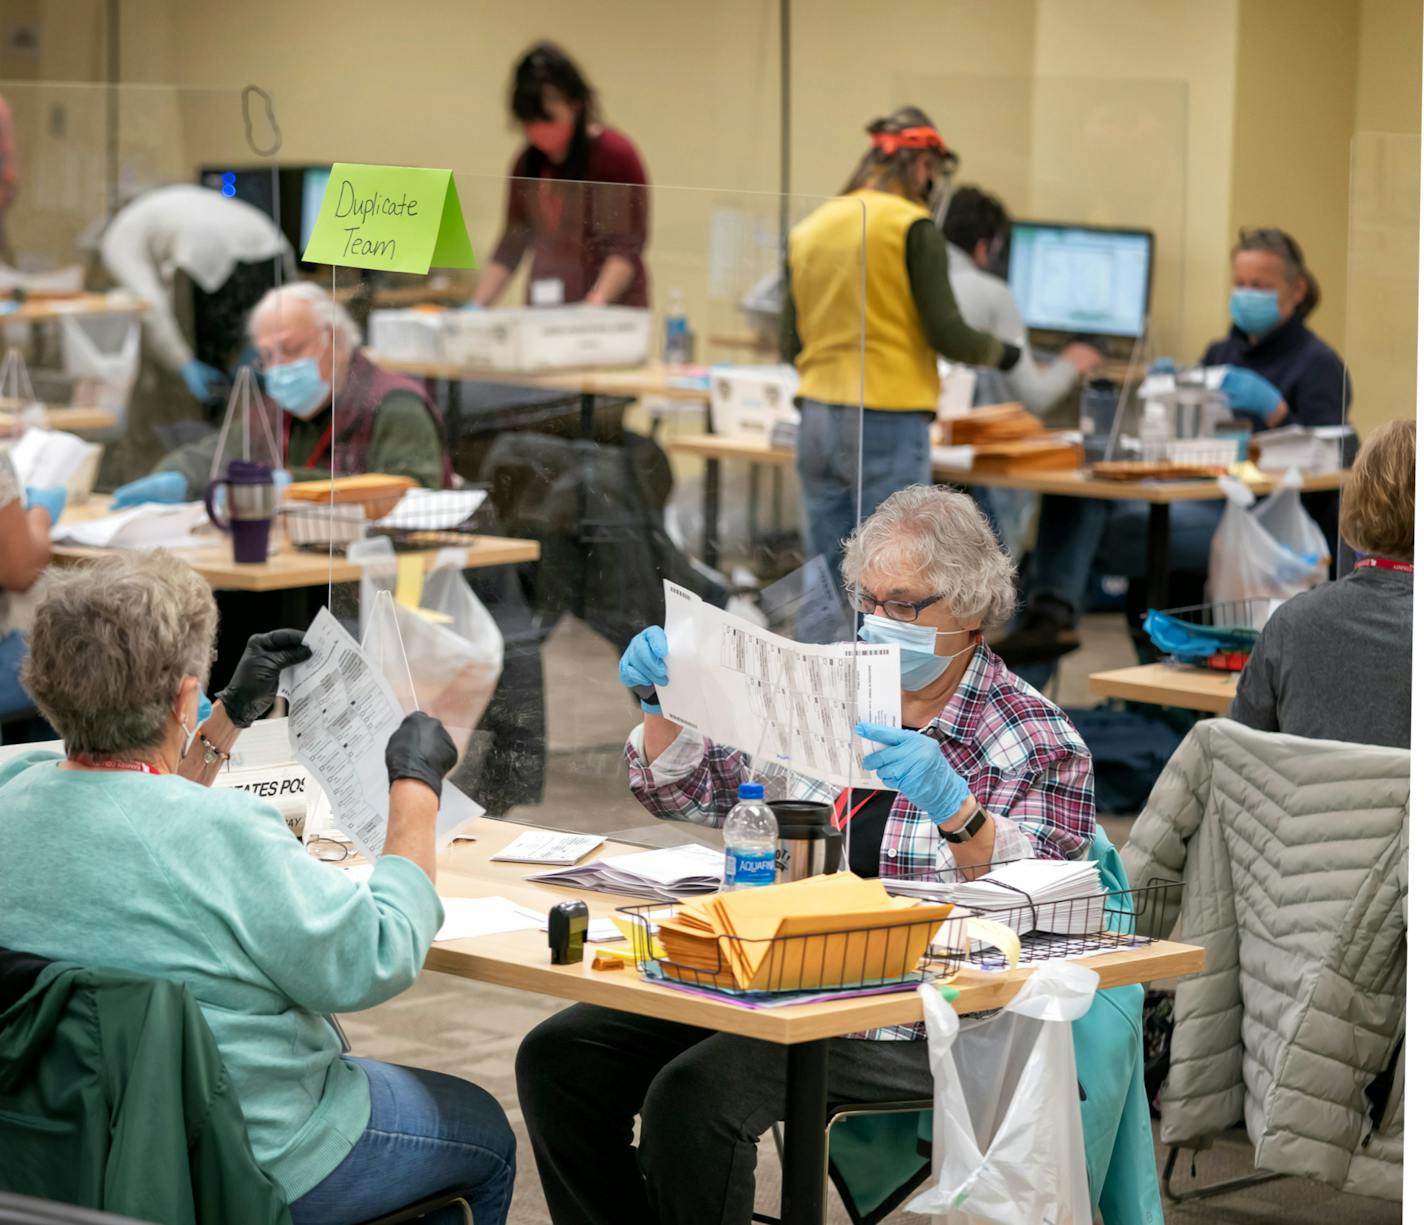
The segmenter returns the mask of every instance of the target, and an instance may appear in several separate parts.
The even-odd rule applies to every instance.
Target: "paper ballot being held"
[[[901,721],[899,647],[850,643],[808,645],[767,632],[706,603],[689,591],[665,580],[668,685],[657,687],[663,715],[717,743],[739,748],[758,762],[769,762],[835,785],[881,787],[878,777],[864,768],[863,757],[881,747],[854,734],[858,721],[898,727]]]
[[[293,755],[308,769],[328,797],[335,825],[372,861],[382,852],[387,832],[389,783],[385,765],[385,746],[405,715],[391,688],[328,609],[322,607],[303,638],[312,652],[311,659],[283,671],[278,693],[289,702],[288,733]],[[437,849],[447,845],[461,826],[485,810],[446,780],[443,787],[436,829]]]

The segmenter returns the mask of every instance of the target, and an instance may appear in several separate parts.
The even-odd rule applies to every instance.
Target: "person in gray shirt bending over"
[[[1349,575],[1288,600],[1269,618],[1250,657],[1227,717],[1255,728],[1315,738],[1406,748],[1410,746],[1411,660],[1416,423],[1400,418],[1377,430],[1364,445],[1343,487],[1339,529],[1346,543],[1362,555]]]

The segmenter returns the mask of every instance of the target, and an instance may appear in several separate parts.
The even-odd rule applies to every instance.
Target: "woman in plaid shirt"
[[[1082,858],[1094,835],[1093,770],[1086,746],[1062,712],[1006,668],[984,642],[984,632],[1007,619],[1014,602],[1013,566],[971,498],[942,488],[915,486],[891,495],[847,542],[842,574],[862,613],[861,639],[901,646],[902,728],[862,727],[860,733],[884,746],[864,759],[885,786],[880,791],[840,790],[713,743],[673,723],[649,700],[626,746],[632,792],[656,816],[720,827],[743,781],[763,781],[769,796],[834,801],[837,824],[847,828],[849,868],[863,876],[952,880],[975,874],[988,861],[1023,857]],[[756,1142],[784,1107],[785,1053],[771,1044],[578,1004],[541,1024],[525,1038],[518,1059],[519,1092],[554,1225],[748,1222],[753,1204]],[[921,1026],[905,1026],[832,1043],[829,1101],[889,1101],[929,1096],[932,1083]],[[624,684],[638,689],[667,683],[667,643],[661,627],[650,627],[633,639],[619,667]],[[633,1119],[642,1116],[640,1146],[632,1146]]]

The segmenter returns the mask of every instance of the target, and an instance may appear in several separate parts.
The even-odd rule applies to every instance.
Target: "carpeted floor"
[[[559,1001],[427,972],[410,992],[378,1008],[341,1018],[357,1053],[369,1057],[424,1066],[476,1080],[502,1102],[520,1139],[519,1171],[511,1225],[546,1225],[548,1219],[514,1090],[513,1061],[520,1038],[539,1020],[562,1007]],[[635,712],[616,680],[616,656],[611,648],[571,619],[562,625],[547,646],[546,665],[551,753],[544,803],[509,814],[515,819],[607,833],[650,824],[650,819],[628,794],[620,747]],[[1211,1222],[1229,1225],[1270,1222],[1329,1225],[1381,1225],[1402,1220],[1399,1206],[1340,1194],[1304,1179],[1277,1180],[1232,1194],[1167,1209],[1169,1222]],[[1066,662],[1052,696],[1063,705],[1091,705],[1085,682],[1089,672],[1133,662],[1119,617],[1091,617],[1085,625],[1085,647]],[[1198,1182],[1209,1183],[1251,1172],[1251,1147],[1243,1132],[1221,1140],[1197,1159]],[[758,1175],[758,1207],[774,1213],[779,1194],[779,1170],[770,1138],[763,1142]],[[1126,840],[1131,820],[1111,817],[1102,823],[1116,843]],[[1174,1187],[1189,1186],[1189,1160],[1180,1162]],[[888,1225],[925,1221],[923,1216],[897,1212]],[[849,1220],[837,1202],[827,1219],[842,1225]]]

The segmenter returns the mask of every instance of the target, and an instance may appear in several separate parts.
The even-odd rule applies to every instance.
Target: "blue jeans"
[[[348,1057],[366,1073],[370,1085],[371,1115],[365,1132],[343,1162],[318,1185],[291,1205],[292,1225],[346,1225],[389,1213],[444,1190],[458,1190],[470,1205],[477,1225],[503,1225],[512,1198],[515,1164],[515,1139],[501,1107],[485,1090],[464,1080],[437,1072]],[[431,1225],[455,1225],[465,1219],[458,1205],[425,1218]]]
[[[21,631],[16,630],[0,637],[0,716],[12,714],[31,709],[35,706],[33,700],[20,683],[20,670],[27,651],[26,637]]]
[[[1083,613],[1092,572],[1135,579],[1146,575],[1148,507],[1146,503],[1074,498],[1053,495],[1042,498],[1038,538],[1027,576],[1028,602],[1031,608],[1036,597],[1050,596],[1072,609],[1075,621]],[[1171,570],[1206,574],[1211,541],[1223,509],[1222,502],[1179,502],[1170,508],[1170,566]]]
[[[797,441],[796,467],[802,486],[806,558],[824,555],[834,577],[839,577],[843,542],[888,496],[911,485],[931,483],[929,415],[921,412],[866,410],[803,399]],[[857,485],[857,460],[861,477]]]

